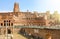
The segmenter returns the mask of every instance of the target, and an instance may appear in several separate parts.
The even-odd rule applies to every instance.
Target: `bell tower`
[[[15,12],[19,12],[19,4],[15,2],[14,4],[14,8],[13,11]]]

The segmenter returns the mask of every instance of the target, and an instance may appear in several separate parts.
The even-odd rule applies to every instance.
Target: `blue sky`
[[[0,0],[0,11],[13,11],[14,3],[17,2],[19,3],[20,11],[27,11],[28,10],[32,12],[34,11],[43,12],[49,11],[53,12],[56,11],[60,12],[60,0]]]

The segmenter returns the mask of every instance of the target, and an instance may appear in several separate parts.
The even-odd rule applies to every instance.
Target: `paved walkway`
[[[13,39],[27,39],[27,38],[19,34],[15,33],[13,35]]]
[[[19,34],[15,33],[13,34],[13,38],[12,39],[27,39],[27,38]],[[5,35],[0,35],[0,39],[6,39]],[[8,39],[11,39],[9,36]],[[10,35],[9,35],[10,36]]]
[[[5,35],[0,35],[0,39],[5,39]]]

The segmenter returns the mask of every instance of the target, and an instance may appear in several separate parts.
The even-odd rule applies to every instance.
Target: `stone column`
[[[5,29],[1,28],[1,34],[4,34],[4,30]]]
[[[0,36],[1,34],[1,27],[0,29]]]

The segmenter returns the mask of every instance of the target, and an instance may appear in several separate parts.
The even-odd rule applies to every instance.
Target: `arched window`
[[[10,23],[10,20],[9,21]]]
[[[11,23],[11,20],[4,20],[4,26],[13,26],[13,23]],[[2,25],[2,24],[1,23],[1,25]]]
[[[4,24],[6,21],[7,20],[4,20]]]
[[[10,27],[10,22],[9,25]]]
[[[1,23],[1,26],[3,26],[3,23]]]
[[[8,22],[8,20],[5,21]]]
[[[11,26],[13,26],[13,23],[11,23]]]

